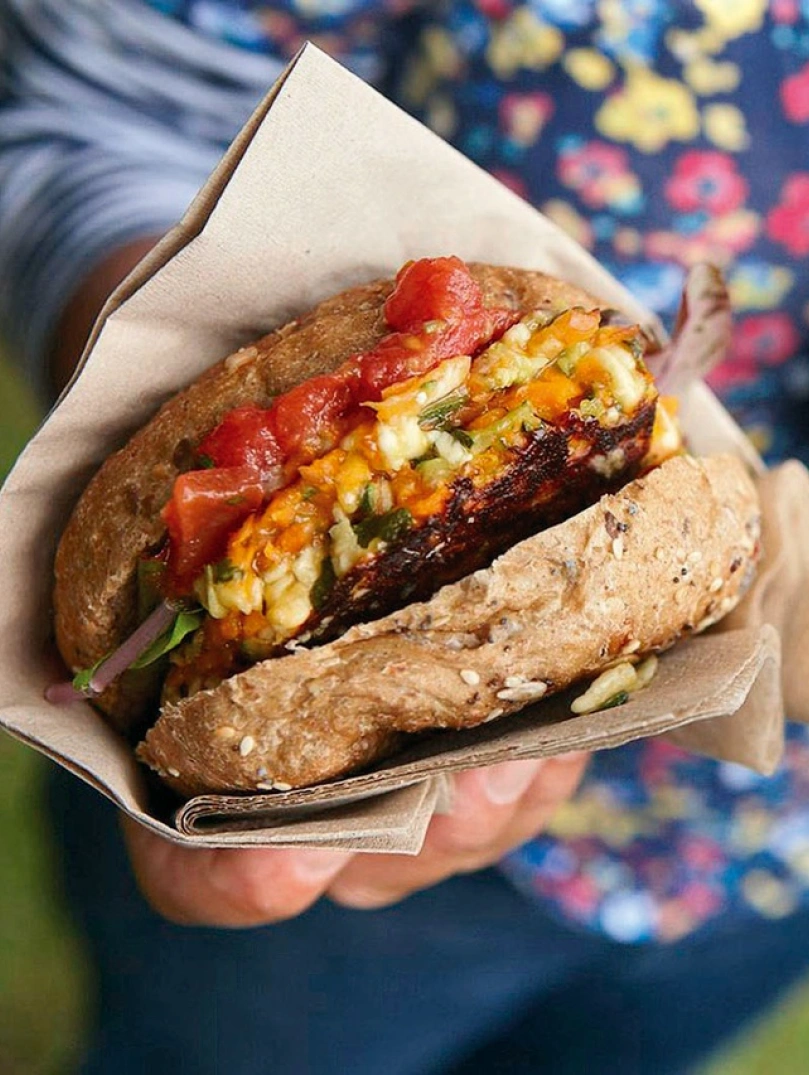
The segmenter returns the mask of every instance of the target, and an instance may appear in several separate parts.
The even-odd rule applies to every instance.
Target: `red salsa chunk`
[[[204,566],[223,557],[229,534],[268,497],[291,480],[297,468],[333,448],[348,429],[363,403],[379,401],[385,388],[424,373],[446,359],[463,354],[474,355],[498,337],[520,317],[517,310],[484,307],[482,290],[464,263],[455,256],[411,261],[398,272],[395,285],[385,304],[384,314],[391,331],[370,351],[350,357],[332,373],[314,377],[275,399],[269,408],[243,407],[231,411],[200,443],[197,456],[206,468],[179,475],[163,515],[169,534],[169,585],[174,594],[188,593]]]

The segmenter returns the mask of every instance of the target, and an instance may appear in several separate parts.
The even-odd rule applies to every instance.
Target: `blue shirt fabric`
[[[725,268],[737,314],[734,348],[711,382],[770,461],[793,454],[809,462],[809,134],[809,5],[799,0],[458,0],[419,4],[401,0],[282,0],[270,5],[241,0],[0,0],[6,38],[0,65],[0,313],[36,376],[59,310],[87,269],[122,240],[162,231],[177,219],[249,111],[306,37],[312,39],[561,224],[665,320],[672,319],[687,266],[710,259]],[[769,781],[735,766],[694,757],[657,740],[598,755],[579,793],[544,834],[510,856],[503,866],[519,887],[571,919],[623,941],[678,938],[728,911],[777,917],[788,913],[809,894],[809,738],[803,728],[791,728],[784,766]]]

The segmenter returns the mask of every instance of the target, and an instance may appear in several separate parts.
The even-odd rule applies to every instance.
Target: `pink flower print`
[[[770,9],[773,19],[776,23],[783,24],[793,24],[797,22],[800,16],[800,13],[798,0],[771,0]]]
[[[809,252],[809,173],[795,173],[786,180],[782,189],[780,203],[770,210],[767,217],[767,233],[769,237],[782,244],[795,256],[806,256]]]
[[[801,70],[785,79],[780,87],[780,96],[784,112],[788,119],[795,123],[804,123],[809,121],[809,64],[806,64]]]
[[[714,914],[721,906],[723,902],[722,893],[715,888],[707,884],[695,881],[687,884],[680,893],[680,898],[683,904],[694,916],[698,920],[704,920]]]
[[[538,139],[545,125],[553,112],[553,100],[548,94],[540,92],[522,94],[516,93],[507,94],[500,102],[500,124],[505,133],[517,144],[523,146],[530,146]]]
[[[761,223],[757,214],[747,209],[741,209],[709,219],[704,228],[694,234],[662,231],[650,232],[644,239],[644,253],[651,259],[659,261],[671,260],[685,266],[691,266],[703,261],[710,261],[722,267],[727,266],[733,259],[733,255],[742,253],[751,246],[759,234]],[[680,222],[675,218],[675,227]]]
[[[716,151],[691,150],[684,153],[677,162],[674,173],[666,185],[665,192],[668,201],[680,212],[703,210],[715,215],[731,212],[739,208],[745,201],[748,191],[746,180],[737,172],[735,161],[726,154]]]
[[[520,175],[504,169],[495,169],[492,174],[505,186],[520,197],[527,200],[528,198],[528,191],[527,186],[524,180]]]
[[[756,363],[747,358],[743,360],[734,355],[712,370],[706,377],[707,384],[720,396],[731,389],[743,385],[750,384],[756,380],[759,372]]]
[[[559,156],[558,175],[562,184],[578,192],[583,203],[593,209],[609,208],[621,212],[635,212],[641,207],[641,190],[636,176],[630,171],[628,153],[621,147],[596,141],[586,143],[576,142],[562,148]]]
[[[721,869],[725,861],[725,856],[720,845],[709,839],[699,836],[694,836],[681,840],[677,854],[687,866],[700,873],[711,872]]]
[[[476,6],[480,13],[487,18],[496,21],[504,20],[511,12],[513,8],[513,4],[512,0],[476,0]]]
[[[557,886],[556,895],[573,914],[581,917],[590,915],[597,907],[600,894],[597,886],[591,878],[583,874],[579,874],[562,882]]]
[[[738,321],[735,327],[733,344],[731,353],[734,361],[742,364],[749,363],[755,366],[772,366],[781,364],[793,356],[799,347],[800,335],[793,321],[786,313],[774,312],[752,315]]]
[[[663,784],[668,780],[673,768],[676,764],[688,759],[688,753],[675,745],[660,739],[651,739],[646,742],[640,761],[640,769],[642,781],[651,787]]]
[[[683,900],[674,898],[661,903],[658,909],[658,937],[665,942],[673,942],[692,932],[696,924],[693,912],[689,910]]]

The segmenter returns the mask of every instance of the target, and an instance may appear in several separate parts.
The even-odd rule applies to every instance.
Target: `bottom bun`
[[[755,488],[742,463],[729,455],[702,460],[682,455],[669,461],[567,521],[517,544],[487,568],[441,589],[430,600],[408,606],[377,621],[356,626],[331,643],[267,661],[164,710],[137,751],[180,794],[286,789],[314,784],[364,767],[397,749],[406,733],[472,727],[506,714],[604,670],[623,654],[635,658],[670,647],[680,636],[704,630],[734,608],[752,578],[759,551],[759,507]]]

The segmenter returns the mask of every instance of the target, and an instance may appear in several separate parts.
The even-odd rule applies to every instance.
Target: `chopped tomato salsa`
[[[228,534],[261,505],[264,499],[264,488],[257,471],[249,466],[241,466],[192,471],[180,475],[175,482],[172,497],[162,513],[169,535],[169,554],[168,563],[170,588],[174,593],[181,594],[189,591],[194,580],[206,564],[214,562],[224,556]]]
[[[197,453],[208,469],[185,473],[176,480],[172,497],[162,514],[170,533],[169,582],[175,593],[187,592],[204,566],[222,556],[229,533],[276,490],[290,482],[297,468],[333,448],[357,417],[363,403],[381,401],[385,388],[426,372],[448,358],[480,351],[519,319],[519,311],[485,307],[480,286],[460,258],[446,257],[411,261],[401,269],[383,311],[392,331],[368,352],[349,357],[335,372],[314,377],[275,399],[269,408],[244,407],[233,410],[201,441]]]
[[[267,479],[283,463],[284,453],[280,446],[271,411],[257,407],[245,406],[229,412],[216,428],[203,439],[198,448],[197,453],[200,459],[216,468],[251,467]]]
[[[443,257],[408,262],[398,272],[394,289],[386,301],[384,310],[386,322],[394,331],[419,334],[424,331],[424,326],[432,321],[457,322],[482,307],[482,294],[479,286],[463,261],[456,257]]]

